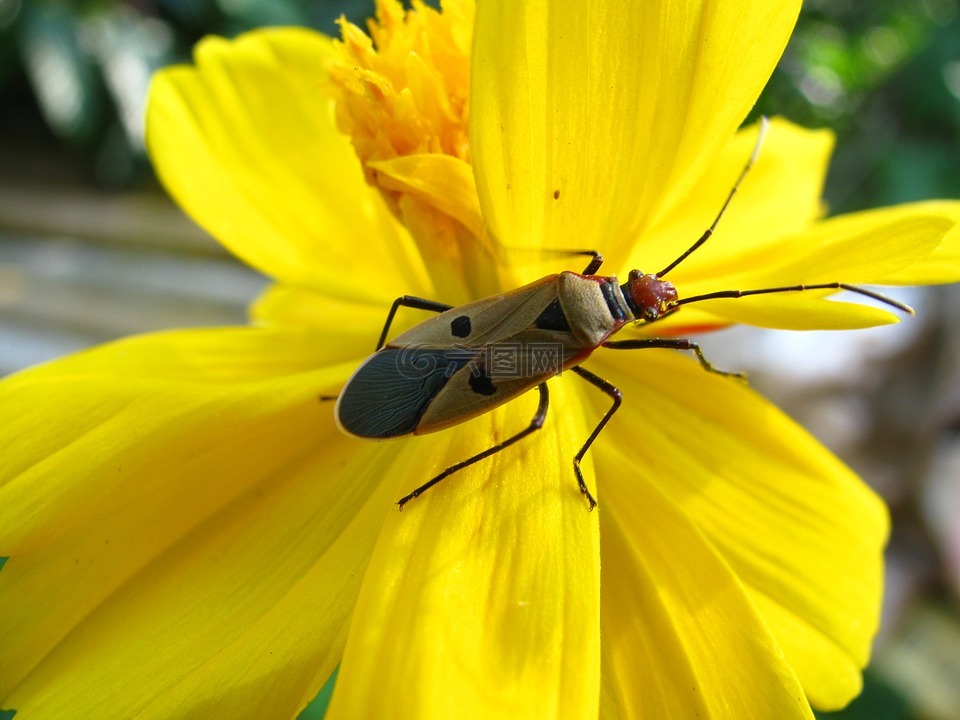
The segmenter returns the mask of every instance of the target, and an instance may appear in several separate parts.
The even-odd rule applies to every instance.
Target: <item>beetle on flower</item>
[[[680,299],[673,284],[663,278],[708,241],[754,160],[768,122],[763,118],[755,151],[713,223],[687,250],[656,274],[633,269],[622,286],[616,277],[597,275],[604,259],[596,250],[578,253],[592,258],[582,273],[567,271],[542,278],[521,288],[457,307],[405,295],[393,302],[374,354],[357,368],[337,398],[336,415],[338,426],[350,435],[377,440],[433,432],[461,423],[499,406],[536,387],[540,402],[529,425],[515,434],[450,467],[398,500],[399,508],[449,476],[516,443],[544,426],[550,401],[546,381],[568,368],[611,398],[613,402],[572,460],[579,490],[593,510],[597,505],[585,482],[580,466],[581,459],[620,406],[622,394],[615,386],[580,366],[598,348],[691,350],[707,372],[744,378],[743,374],[718,370],[707,361],[696,341],[680,338],[608,339],[632,323],[648,325],[678,311],[683,306],[715,299],[839,289],[869,297],[912,315],[912,308],[867,289],[839,282],[719,291]],[[390,327],[400,306],[441,313],[386,343]],[[502,371],[496,363],[507,351],[518,358]],[[538,355],[551,361],[537,363]]]
[[[183,208],[235,254],[277,281],[252,307],[250,327],[169,332],[124,340],[15,375],[0,383],[0,555],[10,556],[0,572],[0,707],[24,718],[294,717],[340,665],[329,717],[811,717],[810,707],[839,708],[857,693],[878,621],[887,515],[881,502],[857,477],[801,429],[742,384],[703,371],[694,360],[668,350],[594,356],[588,366],[619,386],[628,400],[582,461],[585,483],[603,509],[589,514],[571,481],[569,462],[605,407],[573,378],[550,381],[555,411],[535,438],[468,468],[400,514],[393,502],[429,477],[517,431],[533,411],[535,397],[519,399],[448,431],[380,445],[342,436],[322,395],[336,394],[370,349],[392,300],[407,293],[458,306],[558,272],[556,250],[599,249],[613,272],[668,266],[712,220],[750,153],[757,132],[740,126],[786,44],[800,4],[750,1],[546,2],[448,1],[440,11],[382,0],[368,35],[344,22],[339,43],[307,30],[275,29],[198,45],[195,66],[166,69],[154,81],[148,107],[148,146],[160,179]],[[888,285],[954,282],[960,278],[960,204],[932,201],[824,220],[819,196],[832,138],[775,119],[749,180],[723,220],[722,232],[670,274],[681,299],[726,290],[835,282]],[[741,323],[790,329],[852,329],[893,321],[886,310],[827,299],[824,292],[710,299],[681,309],[632,337]]]

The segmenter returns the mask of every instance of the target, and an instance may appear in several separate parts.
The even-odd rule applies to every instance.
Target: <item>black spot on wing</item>
[[[473,392],[481,395],[490,396],[496,393],[496,389],[490,377],[484,368],[479,368],[475,372],[471,372],[468,382]]]
[[[559,300],[559,298],[550,303],[536,319],[533,325],[538,329],[570,332],[570,327]]]
[[[387,347],[372,355],[350,380],[342,392],[338,408],[338,420],[348,432],[361,437],[376,438],[396,437],[413,432],[430,403],[454,373],[472,359],[461,352],[455,353],[440,349],[391,348]]]
[[[469,316],[464,315],[456,318],[451,322],[451,332],[455,337],[462,338],[468,337],[472,331],[472,324]]]

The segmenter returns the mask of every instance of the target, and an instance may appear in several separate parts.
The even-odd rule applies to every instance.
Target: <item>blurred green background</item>
[[[192,45],[205,34],[230,35],[265,24],[302,24],[333,34],[340,13],[359,23],[372,7],[368,1],[276,0],[0,0],[0,374],[126,334],[176,326],[242,324],[246,305],[267,281],[235,261],[168,202],[152,175],[142,145],[142,105],[151,71],[189,58]],[[893,517],[884,623],[863,695],[843,712],[822,716],[879,720],[960,718],[960,315],[957,288],[940,288],[904,296],[922,311],[918,319],[894,328],[842,336],[737,331],[711,345],[713,361],[749,369],[754,385],[794,415],[871,482],[890,504]],[[960,7],[957,0],[808,0],[785,56],[752,115],[782,115],[809,127],[830,127],[837,133],[838,145],[825,194],[832,213],[929,198],[960,198]],[[303,717],[321,718],[329,687]]]

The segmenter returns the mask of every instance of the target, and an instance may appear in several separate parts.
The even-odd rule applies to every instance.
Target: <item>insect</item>
[[[680,298],[673,284],[663,278],[709,239],[757,156],[766,124],[764,120],[756,147],[712,224],[694,244],[660,272],[649,274],[634,269],[622,285],[615,276],[597,275],[603,261],[599,251],[581,251],[592,258],[581,273],[567,271],[547,276],[521,288],[456,307],[419,297],[402,296],[392,304],[374,353],[348,379],[336,402],[335,416],[340,429],[353,436],[380,439],[436,432],[480,415],[537,387],[540,402],[528,426],[507,439],[444,470],[399,500],[400,508],[447,477],[506,448],[543,427],[550,401],[546,381],[568,369],[610,397],[612,403],[572,460],[579,489],[592,510],[597,505],[584,480],[579,463],[621,404],[622,392],[611,383],[580,366],[598,347],[619,350],[658,348],[692,351],[705,371],[742,378],[742,374],[719,371],[706,360],[697,342],[680,338],[609,339],[631,323],[651,323],[679,310],[682,306],[705,300],[820,289],[846,290],[868,296],[912,315],[911,308],[870,290],[839,282],[724,291]],[[387,342],[388,331],[400,306],[439,313]]]

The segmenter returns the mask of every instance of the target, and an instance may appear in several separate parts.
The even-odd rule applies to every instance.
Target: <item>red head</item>
[[[651,321],[655,320],[672,308],[678,300],[678,294],[672,283],[660,279],[658,275],[650,274],[645,274],[638,270],[631,270],[628,281],[621,286],[624,296],[634,315],[638,320]]]

